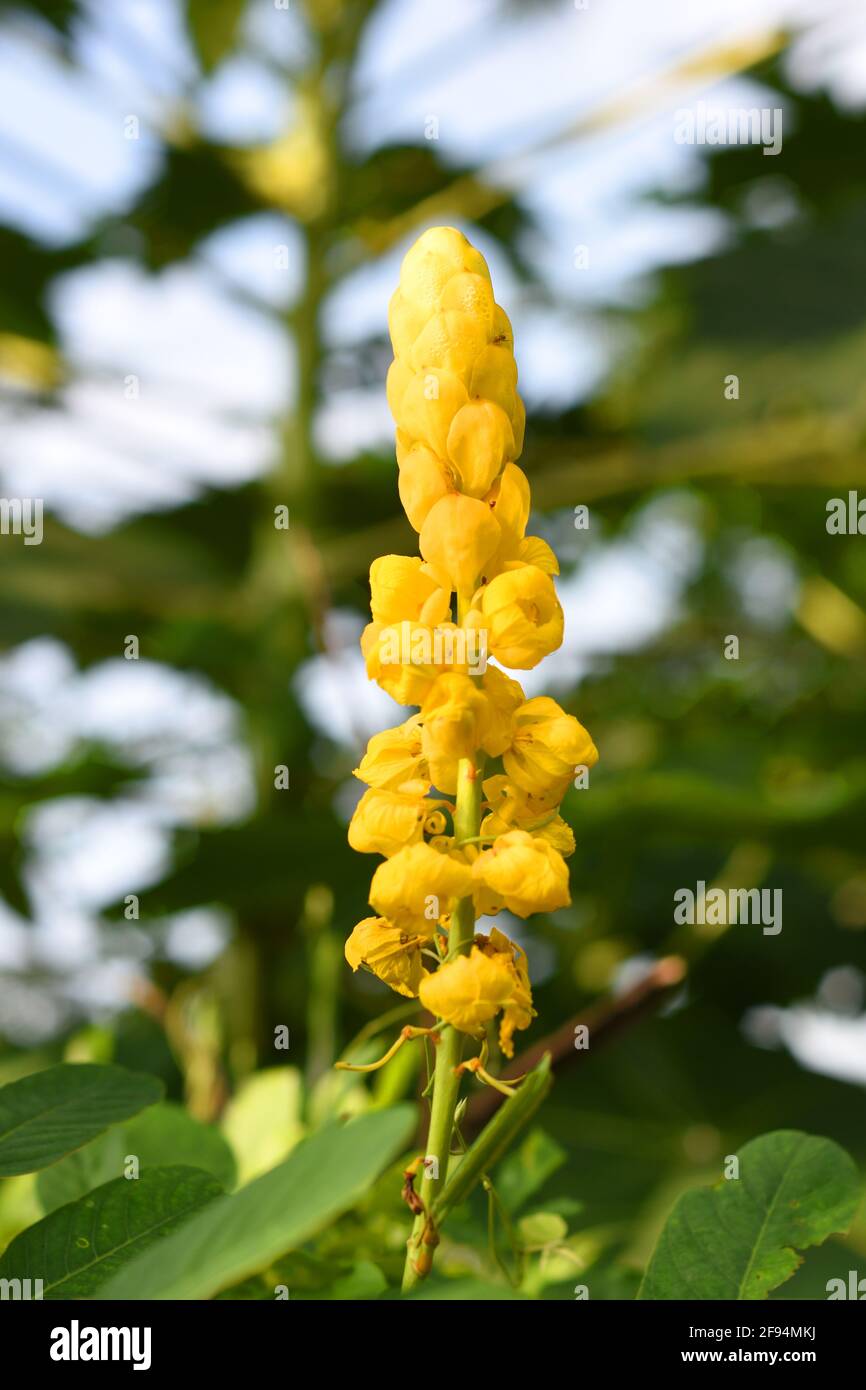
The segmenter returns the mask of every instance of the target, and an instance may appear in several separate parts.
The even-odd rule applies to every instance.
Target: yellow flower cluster
[[[578,768],[592,766],[599,755],[586,729],[549,697],[526,699],[521,686],[487,657],[513,670],[531,669],[561,644],[564,620],[552,580],[559,566],[547,542],[525,534],[531,501],[527,478],[516,462],[522,447],[525,412],[519,396],[511,326],[494,298],[486,262],[461,233],[449,227],[427,230],[406,255],[388,317],[395,358],[388,376],[388,400],[396,422],[400,498],[419,539],[420,556],[383,556],[370,566],[371,618],[361,640],[368,675],[401,704],[419,707],[404,723],[374,736],[355,775],[367,785],[348,830],[353,848],[385,857],[373,875],[369,899],[376,915],[360,921],[345,946],[352,969],[364,966],[402,995],[415,997],[440,1020],[469,1035],[482,1036],[493,1018],[500,1014],[500,1046],[512,1056],[514,1030],[528,1027],[533,1011],[524,952],[497,930],[453,946],[448,933],[457,906],[470,900],[475,918],[505,909],[521,917],[570,903],[566,859],[575,841],[558,808]],[[462,767],[472,783],[482,778],[479,821],[474,834],[458,833],[455,801]]]

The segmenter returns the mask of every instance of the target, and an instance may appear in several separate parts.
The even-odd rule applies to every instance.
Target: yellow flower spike
[[[447,961],[421,982],[419,997],[423,1006],[436,1017],[453,1026],[459,1031],[477,1037],[482,1036],[486,1026],[511,996],[514,990],[513,975],[505,956],[485,954],[478,946],[473,946],[469,954]]]
[[[423,935],[407,933],[399,926],[381,917],[368,917],[358,923],[345,944],[345,957],[354,972],[364,966],[399,994],[411,998],[416,997],[421,983],[426,974],[421,954],[426,939]]]
[[[461,492],[479,499],[484,498],[505,464],[513,455],[515,446],[512,428],[508,417],[500,406],[489,400],[472,400],[457,412],[451,423],[447,439],[447,455],[455,471],[456,483]]]
[[[422,733],[419,716],[414,715],[400,725],[373,735],[370,739],[364,757],[353,775],[371,787],[398,790],[404,782],[420,779],[426,782],[429,790],[429,777],[426,763],[422,751]]]
[[[490,509],[482,500],[451,492],[436,502],[425,519],[419,539],[421,553],[442,586],[461,592],[473,591],[488,561],[495,553],[501,541],[501,531]]]
[[[370,890],[370,901],[376,912],[407,932],[432,937],[436,930],[439,918],[452,909],[453,901],[468,896],[472,888],[472,874],[467,864],[422,842],[402,849],[378,867],[373,877]]]
[[[568,869],[561,855],[547,842],[519,828],[499,836],[490,849],[483,851],[471,866],[475,883],[476,905],[482,916],[503,906],[524,919],[536,912],[550,912],[570,904]]]
[[[471,758],[480,746],[491,717],[490,703],[486,695],[469,676],[460,674],[444,674],[439,676],[430,691],[421,710],[422,728],[422,746],[434,785],[444,792],[456,792],[458,763],[461,758]]]
[[[480,606],[488,627],[490,653],[508,667],[519,669],[532,669],[542,658],[561,646],[563,631],[563,614],[550,577],[534,565],[525,565],[509,570],[492,579],[482,592]]]
[[[573,716],[566,714],[553,698],[541,696],[529,700],[513,714],[511,747],[503,754],[503,764],[506,772],[513,782],[527,792],[543,794],[547,789],[559,789],[560,800],[579,767],[593,767],[598,759],[598,751],[586,729]]]
[[[559,563],[547,542],[526,534],[531,501],[528,479],[515,462],[523,447],[525,409],[518,393],[513,331],[506,313],[495,301],[485,260],[455,228],[426,230],[406,254],[387,316],[395,360],[388,374],[387,397],[395,422],[400,501],[419,538],[420,557],[384,556],[371,566],[371,621],[360,640],[369,676],[400,703],[419,706],[419,714],[372,739],[355,775],[369,786],[352,819],[348,837],[355,848],[387,855],[373,875],[369,899],[376,914],[357,925],[345,949],[350,964],[372,970],[396,992],[415,997],[445,1025],[437,1050],[426,1151],[438,1164],[409,1166],[405,1194],[415,1216],[403,1281],[406,1292],[430,1271],[439,1235],[430,1214],[439,1182],[447,1177],[462,1071],[470,1071],[509,1097],[515,1090],[488,1072],[486,1043],[479,1056],[462,1063],[463,1033],[480,1038],[498,1015],[501,1052],[513,1056],[515,1031],[528,1027],[534,1015],[525,953],[500,932],[474,936],[475,916],[508,908],[522,917],[568,904],[568,872],[563,855],[573,850],[573,836],[558,810],[576,766],[592,764],[598,755],[587,732],[552,701],[532,700],[498,665],[529,670],[562,643],[563,615],[552,580]],[[505,771],[479,783],[484,757],[502,758]],[[406,1030],[371,1072],[422,1030]],[[433,785],[453,796],[453,804],[430,797]]]
[[[422,841],[425,819],[434,803],[427,798],[425,783],[420,783],[424,790],[402,791],[371,788],[364,793],[356,807],[349,826],[348,838],[351,848],[362,853],[379,853],[388,858],[405,846]]]
[[[438,1034],[435,1029],[410,1026],[406,1026],[401,1031],[397,1039],[378,1061],[368,1064],[355,1064],[339,1061],[334,1064],[336,1069],[362,1073],[369,1073],[379,1070],[389,1062],[406,1042],[422,1037],[430,1037],[434,1043],[439,1041]]]

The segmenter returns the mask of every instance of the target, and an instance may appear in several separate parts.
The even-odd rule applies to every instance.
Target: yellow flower
[[[443,292],[448,282],[453,276],[465,271],[481,276],[489,282],[490,277],[484,258],[458,230],[450,227],[437,227],[426,230],[406,253],[401,266],[400,283],[401,296],[427,317],[439,307]]]
[[[518,682],[508,676],[498,667],[489,665],[483,677],[483,687],[488,700],[488,715],[482,746],[485,752],[492,757],[498,757],[511,744],[511,729],[513,714],[525,700],[524,693]]]
[[[484,499],[490,507],[500,527],[503,538],[503,551],[508,550],[508,554],[502,558],[511,559],[518,558],[517,550],[524,536],[530,510],[530,492],[528,480],[522,469],[515,463],[509,461]]]
[[[473,756],[480,747],[491,714],[489,701],[484,693],[468,675],[451,673],[440,675],[432,687],[421,710],[423,726],[422,746],[434,785],[444,792],[456,792],[458,760]]]
[[[447,441],[448,457],[454,468],[458,486],[462,492],[479,499],[484,497],[508,460],[514,455],[513,433],[508,417],[500,406],[489,400],[472,400],[457,412],[451,423]]]
[[[526,830],[514,829],[498,837],[491,848],[478,855],[471,870],[475,885],[476,908],[482,916],[504,907],[524,918],[535,912],[549,912],[568,905],[570,901],[568,870],[563,858],[546,840],[532,836]]]
[[[378,913],[408,932],[431,936],[435,933],[439,918],[451,911],[454,901],[469,895],[472,890],[472,874],[467,864],[421,842],[400,850],[377,868],[370,887],[370,903]]]
[[[441,587],[465,593],[473,593],[488,560],[493,556],[501,541],[501,531],[489,508],[482,500],[451,492],[435,503],[427,515],[421,530],[419,541],[421,553]]]
[[[507,776],[499,774],[485,780],[483,784],[484,795],[491,808],[481,822],[481,835],[485,838],[494,838],[514,828],[524,829],[533,835],[547,840],[564,858],[574,853],[575,841],[572,829],[557,811],[558,793],[533,795],[510,781]]]
[[[546,788],[531,792],[514,783],[505,774],[496,774],[483,781],[483,792],[492,812],[506,821],[510,828],[529,828],[556,813],[561,799],[559,788]]]
[[[509,998],[505,1001],[499,1035],[499,1044],[504,1055],[510,1058],[514,1056],[513,1035],[516,1030],[526,1030],[535,1014],[532,1004],[532,998],[525,951],[494,927],[488,936],[480,935],[475,938],[484,954],[506,959],[510,967],[512,982],[512,992]]]
[[[534,838],[542,838],[565,858],[573,854],[576,847],[574,834],[569,824],[557,813],[553,813],[537,825],[526,827]],[[499,814],[491,812],[481,820],[481,835],[486,839],[493,839],[514,828],[512,823]]]
[[[368,917],[357,924],[345,945],[345,958],[355,972],[362,964],[402,996],[415,997],[426,974],[422,961],[421,951],[425,938],[418,935],[409,935],[400,928],[382,918]]]
[[[525,791],[536,793],[558,789],[560,800],[579,766],[591,767],[598,761],[598,752],[589,734],[576,718],[564,712],[553,698],[541,696],[529,700],[516,711],[513,717],[511,746],[503,755],[503,765],[508,776]]]
[[[425,444],[414,442],[399,462],[398,488],[400,499],[410,523],[415,530],[420,532],[427,516],[435,503],[453,489],[451,476],[447,466]]]
[[[530,669],[562,643],[563,614],[550,577],[532,564],[508,569],[490,581],[480,595],[480,607],[487,624],[489,651],[506,666],[518,669]]]
[[[370,568],[371,610],[373,621],[387,626],[407,620],[433,626],[450,618],[450,593],[442,589],[426,570],[420,558],[400,555],[385,555],[374,560]]]
[[[406,359],[410,367],[416,372],[422,372],[429,368],[443,368],[460,377],[465,383],[470,376],[474,362],[488,344],[489,325],[471,313],[449,308],[430,317],[415,340]]]
[[[420,779],[425,782],[425,789],[429,790],[429,774],[422,750],[420,719],[417,713],[398,726],[380,732],[370,738],[364,757],[353,775],[371,787],[398,790],[406,782]]]
[[[364,656],[368,678],[377,682],[394,700],[403,705],[422,705],[434,682],[444,670],[463,670],[453,658],[455,652],[459,653],[459,630],[454,623],[438,623],[435,629],[423,624],[405,620],[396,624],[370,623],[361,635],[361,648]]]
[[[400,650],[403,635],[402,624],[397,628],[395,624],[369,623],[361,634],[361,649],[367,669],[367,677],[376,682],[400,705],[422,705],[439,671],[431,664],[403,660]],[[432,628],[415,623],[409,625],[409,649],[414,639],[424,639],[419,649],[426,645],[432,650]]]
[[[522,538],[517,548],[514,558],[524,564],[534,565],[548,575],[559,575],[560,569],[558,559],[549,544],[541,538],[532,536]]]
[[[513,353],[513,347],[506,344],[491,344],[483,348],[474,361],[469,382],[469,397],[493,401],[503,409],[512,423],[516,415],[517,398],[517,367]]]
[[[420,984],[419,995],[422,1004],[435,1016],[462,1032],[481,1037],[487,1024],[514,994],[513,973],[505,956],[499,953],[487,954],[478,945],[473,945],[468,955],[460,956],[439,966],[435,973],[427,974]]]
[[[371,788],[364,793],[356,808],[349,826],[348,839],[351,847],[360,853],[379,853],[388,858],[406,845],[422,840],[426,815],[438,804],[426,798],[427,784],[421,781],[415,784],[407,783],[402,791]]]
[[[414,374],[400,362],[393,364],[389,377],[396,370],[395,378],[397,395],[389,390],[389,398],[396,423],[411,439],[425,443],[440,459],[447,456],[447,440],[452,421],[459,410],[468,403],[468,393],[458,374],[442,368],[429,368]]]

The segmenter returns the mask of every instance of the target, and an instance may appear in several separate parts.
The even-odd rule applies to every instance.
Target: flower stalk
[[[443,1190],[448,1172],[455,1113],[461,1082],[460,1064],[462,1060],[464,1037],[456,1028],[448,1027],[443,1032],[437,1045],[428,1136],[423,1175],[419,1194],[424,1211],[416,1216],[408,1246],[403,1279],[403,1292],[410,1291],[428,1271],[429,1264],[424,1246],[436,1194]],[[481,808],[481,785],[480,768],[468,757],[459,762],[454,815],[455,842],[459,845],[478,836]],[[448,959],[468,953],[474,938],[475,915],[471,896],[458,901],[452,914],[448,940]]]

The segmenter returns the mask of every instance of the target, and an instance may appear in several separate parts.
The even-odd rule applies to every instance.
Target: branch
[[[501,1075],[504,1081],[512,1080],[532,1070],[546,1053],[550,1054],[554,1071],[568,1064],[582,1060],[646,1017],[657,1012],[684,980],[687,968],[685,960],[678,956],[667,956],[657,962],[637,984],[621,995],[605,1001],[570,1019],[554,1032],[508,1063]],[[501,1105],[503,1098],[498,1092],[486,1087],[471,1098],[462,1126],[464,1133],[477,1132]],[[588,1029],[592,1049],[576,1049],[575,1044],[576,1029],[582,1024]]]

